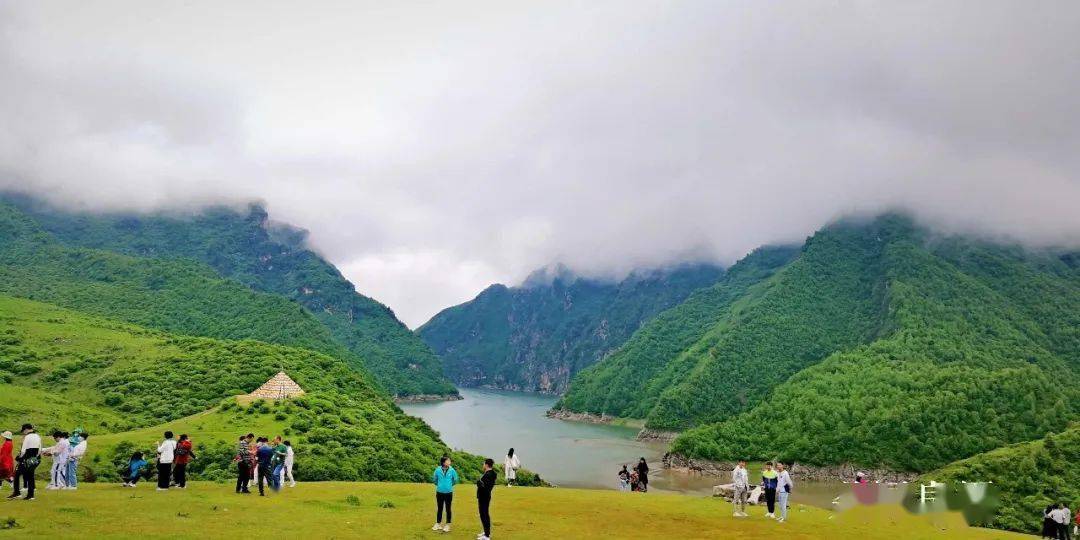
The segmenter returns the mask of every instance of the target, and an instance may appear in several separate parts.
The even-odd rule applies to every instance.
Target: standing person
[[[66,488],[66,484],[67,462],[69,457],[70,450],[67,433],[58,430],[53,432],[52,437],[55,444],[42,450],[43,454],[48,455],[52,457],[52,464],[50,470],[50,480],[46,488],[48,490],[56,490]]]
[[[516,471],[521,465],[519,456],[515,454],[514,448],[510,448],[507,455],[504,459],[504,473],[507,483],[507,487],[511,487],[516,481]]]
[[[777,521],[782,523],[786,520],[788,512],[788,501],[793,485],[790,475],[785,466],[782,462],[777,462],[777,469],[778,473],[777,484],[777,496],[779,504],[780,516]]]
[[[1049,513],[1049,517],[1053,520],[1055,532],[1054,538],[1061,540],[1069,540],[1069,533],[1068,526],[1071,520],[1071,515],[1069,509],[1062,503],[1058,503],[1054,509]]]
[[[78,463],[85,454],[87,449],[89,433],[81,433],[77,429],[75,433],[69,440],[69,445],[73,442],[75,443],[71,448],[67,464],[67,470],[66,474],[67,484],[67,489],[72,490],[77,490],[78,477],[77,473]]]
[[[289,487],[295,487],[296,483],[292,471],[294,463],[294,451],[290,441],[287,440],[283,443],[287,449],[282,474],[280,481],[283,485],[287,477],[289,483]]]
[[[648,492],[648,478],[649,468],[644,457],[641,457],[635,469],[638,473],[638,479],[641,492]]]
[[[13,435],[11,431],[4,431],[0,436],[2,440],[2,444],[0,444],[0,488],[5,481],[12,483],[15,471],[13,455]]]
[[[21,430],[23,437],[21,448],[16,460],[17,464],[13,481],[14,491],[7,499],[14,499],[20,497],[22,485],[25,481],[27,492],[24,500],[34,500],[36,483],[34,474],[40,462],[41,442],[40,436],[36,433],[32,424],[27,423],[22,426]]]
[[[269,443],[268,439],[264,437],[260,437],[257,441],[257,448],[256,455],[258,467],[257,480],[260,496],[265,496],[264,488],[264,484],[272,486],[270,478],[274,449]]]
[[[625,492],[630,490],[630,474],[626,464],[623,464],[622,469],[618,472],[619,484],[619,491]]]
[[[196,457],[193,453],[192,448],[192,444],[187,434],[181,434],[174,450],[173,482],[177,487],[182,489],[186,488],[186,466]]]
[[[1074,518],[1074,522],[1073,535],[1080,538],[1080,507]]]
[[[252,433],[246,435],[249,448],[251,468],[250,471],[250,479],[255,480],[258,467],[257,451],[259,446],[259,442]]]
[[[738,517],[747,517],[746,506],[750,488],[748,478],[748,474],[745,461],[740,460],[736,466],[732,473],[732,483],[734,491],[734,496],[733,500],[734,510],[733,516]]]
[[[274,444],[273,448],[274,452],[272,459],[273,468],[272,475],[270,479],[271,488],[275,491],[279,491],[282,484],[282,477],[284,469],[284,463],[288,453],[288,447],[283,444],[281,435],[274,438]]]
[[[493,489],[497,481],[497,473],[493,470],[494,464],[494,459],[488,458],[484,460],[482,477],[477,481],[477,495],[479,515],[483,528],[483,532],[477,536],[477,540],[490,540],[491,532],[491,521],[489,512]]]
[[[246,494],[250,493],[249,486],[251,469],[253,464],[251,460],[251,454],[249,448],[249,442],[247,436],[241,435],[238,440],[237,451],[234,460],[237,464],[237,471],[236,494],[242,493]]]
[[[775,518],[775,504],[778,481],[778,474],[773,468],[772,462],[766,462],[762,474],[762,487],[764,491],[766,501],[767,509],[766,517]]]
[[[123,486],[126,487],[135,487],[141,476],[141,471],[147,464],[142,452],[135,451],[129,459],[127,476]]]
[[[1043,522],[1041,534],[1041,538],[1054,540],[1056,538],[1057,534],[1056,522],[1052,516],[1052,512],[1056,511],[1056,505],[1050,504],[1044,509],[1043,516]]]
[[[157,491],[164,491],[168,490],[170,483],[172,465],[174,461],[177,442],[173,439],[174,435],[172,431],[165,431],[163,435],[165,439],[157,446],[157,470],[158,478]]]
[[[432,480],[436,487],[437,519],[432,529],[436,531],[451,532],[453,487],[459,480],[455,469],[453,469],[451,459],[447,456],[443,456],[440,460],[440,464],[433,472]],[[444,506],[446,513],[446,525],[441,525]]]

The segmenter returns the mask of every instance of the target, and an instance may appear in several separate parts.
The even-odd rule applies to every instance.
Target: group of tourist
[[[435,485],[436,495],[436,521],[432,528],[432,531],[451,532],[453,494],[454,486],[461,480],[452,465],[451,457],[443,456],[432,474],[432,481]],[[494,469],[494,459],[488,458],[483,461],[481,477],[476,482],[477,489],[476,495],[482,530],[477,536],[477,540],[490,540],[491,534],[490,506],[493,492],[497,479],[497,474]],[[522,463],[512,447],[504,460],[504,473],[507,478],[507,487],[514,485],[517,470]],[[445,523],[443,518],[445,512]]]
[[[187,434],[181,434],[178,439],[174,439],[173,431],[165,431],[163,440],[156,447],[157,463],[156,467],[157,477],[157,491],[166,491],[172,487],[185,489],[187,485],[187,466],[196,458],[191,440]],[[148,464],[142,452],[136,451],[131,455],[127,468],[127,474],[122,485],[126,487],[134,488],[142,475],[142,471]]]
[[[1063,503],[1047,505],[1043,513],[1043,525],[1041,535],[1043,539],[1066,540],[1070,540],[1070,523],[1072,522],[1073,534],[1080,537],[1080,511],[1073,517],[1069,508]]]
[[[783,463],[777,462],[774,469],[773,462],[766,462],[763,468],[760,485],[764,494],[767,510],[766,517],[775,519],[780,523],[784,523],[788,516],[788,501],[794,485],[790,475]],[[748,517],[746,506],[750,491],[749,477],[745,461],[739,461],[732,473],[732,484],[734,491],[734,497],[733,501],[735,517]],[[775,513],[779,504],[779,516]]]
[[[76,428],[69,432],[56,430],[52,434],[53,446],[43,447],[41,438],[32,424],[24,424],[20,430],[23,437],[22,444],[17,455],[13,456],[13,435],[11,431],[0,432],[0,486],[6,481],[12,484],[12,493],[6,498],[15,499],[22,496],[24,500],[34,500],[36,488],[35,474],[43,456],[48,456],[52,458],[47,490],[76,490],[78,482],[78,463],[85,454],[89,435],[80,428]],[[22,489],[27,490],[24,497]]]
[[[641,457],[638,463],[632,470],[628,469],[628,465],[623,464],[621,469],[618,473],[618,487],[619,491],[644,492],[648,492],[649,475],[649,467],[644,457]]]
[[[295,487],[296,483],[293,476],[294,454],[291,442],[283,439],[280,435],[271,440],[267,437],[256,437],[252,432],[239,437],[236,453],[233,459],[237,467],[237,477],[235,492],[239,494],[251,494],[249,487],[251,480],[256,480],[260,496],[265,496],[265,486],[276,492],[288,481],[290,487]]]

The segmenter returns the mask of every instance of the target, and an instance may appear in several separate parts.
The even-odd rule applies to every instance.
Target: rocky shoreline
[[[546,412],[546,416],[550,418],[571,421],[596,424],[611,424],[618,420],[618,417],[603,415],[599,415],[592,413],[577,412],[561,409],[551,409]]]
[[[400,396],[394,396],[394,402],[399,404],[418,403],[449,401],[455,401],[465,399],[459,394],[418,394],[420,395]]]
[[[647,428],[642,428],[636,437],[637,440],[642,441],[652,441],[669,443],[675,439],[679,434],[678,432],[651,429]]]
[[[869,481],[894,482],[910,482],[919,477],[918,473],[892,470],[880,468],[862,468],[852,464],[845,464],[825,466],[816,466],[793,463],[787,467],[793,479],[798,480],[842,482],[850,482],[854,480],[857,472],[863,472]],[[669,452],[665,454],[662,461],[665,468],[687,473],[694,473],[721,478],[728,478],[736,463],[731,461],[723,462],[690,458]]]

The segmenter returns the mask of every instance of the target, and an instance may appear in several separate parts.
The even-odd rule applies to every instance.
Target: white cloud
[[[692,257],[729,262],[763,242],[800,239],[836,215],[903,207],[946,229],[1005,236],[1036,244],[1080,245],[1080,101],[1074,91],[1080,87],[1080,7],[1069,2],[879,3],[644,2],[294,3],[0,2],[0,188],[19,188],[79,207],[147,209],[260,199],[275,217],[312,230],[312,241],[367,293],[388,303],[413,327],[442,307],[468,298],[490,281],[517,281],[537,267],[560,260],[582,273],[607,275]]]

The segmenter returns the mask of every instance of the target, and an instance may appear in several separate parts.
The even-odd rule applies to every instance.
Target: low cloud
[[[413,327],[444,306],[468,299],[492,281],[518,282],[535,268],[559,261],[586,275],[618,276],[633,268],[693,259],[728,263],[762,243],[800,240],[834,217],[903,208],[945,231],[974,233],[1040,245],[1080,245],[1080,62],[1080,5],[1064,2],[895,3],[829,2],[793,4],[738,2],[338,3],[73,3],[0,2],[0,188],[28,191],[68,206],[93,210],[187,208],[222,202],[265,201],[273,217],[311,230],[312,244],[340,266],[361,291],[387,303]]]

